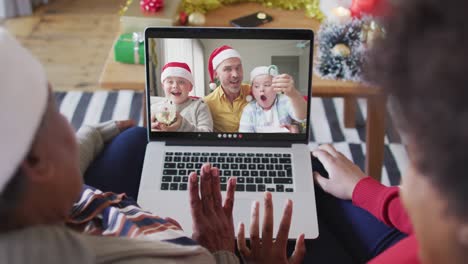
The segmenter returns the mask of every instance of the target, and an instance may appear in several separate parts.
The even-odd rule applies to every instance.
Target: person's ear
[[[23,161],[20,166],[23,172],[27,177],[29,181],[38,183],[50,180],[53,174],[54,170],[53,164],[47,157],[46,153],[43,151],[32,150]]]
[[[189,91],[190,93],[193,89],[193,84],[191,82],[190,85]]]

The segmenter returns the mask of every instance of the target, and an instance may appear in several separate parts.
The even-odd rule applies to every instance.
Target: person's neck
[[[227,89],[225,89],[222,87],[223,90],[227,99],[232,103],[240,94],[240,92],[234,93],[229,92]]]

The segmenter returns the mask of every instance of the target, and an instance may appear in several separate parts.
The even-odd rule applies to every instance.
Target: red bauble
[[[140,3],[141,10],[144,12],[156,12],[162,9],[164,5],[164,0],[141,0]]]
[[[387,0],[352,0],[352,4],[350,9],[353,17],[360,17],[363,15],[368,15],[379,16],[386,15],[389,11]]]
[[[188,21],[188,17],[187,13],[186,13],[182,11],[182,12],[179,13],[179,23],[182,25],[186,25]]]

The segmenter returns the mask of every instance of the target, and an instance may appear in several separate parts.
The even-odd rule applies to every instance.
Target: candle
[[[350,21],[351,17],[351,11],[348,9],[340,6],[332,9],[329,18],[328,16],[329,21],[335,22],[336,23],[343,24]]]

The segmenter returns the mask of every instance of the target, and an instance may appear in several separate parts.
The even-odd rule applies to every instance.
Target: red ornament
[[[179,13],[179,19],[180,25],[186,25],[188,21],[188,17],[187,13],[186,13],[182,11],[182,12]]]
[[[164,0],[141,0],[140,3],[141,10],[144,12],[149,12],[153,13],[158,11],[162,9],[164,5]]]
[[[389,11],[387,0],[353,0],[350,9],[353,17],[357,17],[359,18],[363,15],[368,15],[379,16],[386,15]]]

